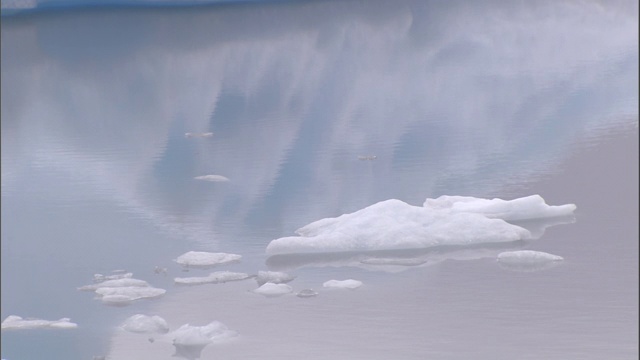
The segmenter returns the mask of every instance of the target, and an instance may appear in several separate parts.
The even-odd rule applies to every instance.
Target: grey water
[[[636,359],[638,353],[638,1],[393,1],[368,1],[314,1],[156,9],[111,8],[53,11],[1,19],[1,318],[13,315],[51,320],[69,317],[77,329],[2,330],[2,359],[168,359],[177,357],[215,359]],[[575,218],[525,224],[538,239],[504,245],[407,251],[379,255],[397,263],[366,262],[359,253],[267,258],[266,244],[318,219],[350,213],[391,197],[418,206],[428,197],[452,195],[510,199],[539,193],[550,205],[577,204]],[[252,273],[279,269],[297,277],[289,284],[297,291],[312,287],[319,296],[266,298],[249,292],[258,286],[253,280],[185,287],[175,286],[173,277],[206,276],[210,270],[183,269],[172,260],[189,250],[241,254],[242,261],[215,269]],[[202,326],[216,319],[238,333],[236,338],[189,353],[167,343],[118,329],[125,319],[136,313],[162,316],[173,330],[185,323]],[[76,287],[91,283],[94,274],[108,274],[120,268],[167,291],[163,298],[137,301],[127,307],[108,307]],[[498,266],[496,254],[513,248],[545,251],[565,258],[558,266],[524,272]],[[350,278],[364,282],[356,291],[322,289],[323,281]],[[195,181],[194,176],[223,175],[228,182]],[[156,267],[167,267],[167,275],[154,273]],[[212,136],[184,136],[212,132]]]

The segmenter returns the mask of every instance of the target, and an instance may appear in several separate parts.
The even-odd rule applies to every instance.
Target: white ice
[[[490,218],[497,218],[510,221],[547,218],[571,215],[577,207],[573,204],[567,204],[559,206],[549,206],[540,195],[533,195],[512,200],[505,200],[497,198],[491,199],[484,199],[472,197],[460,196],[446,196],[441,196],[436,199],[426,199],[423,205],[426,208],[441,211],[448,211],[452,213],[478,213]]]
[[[95,290],[96,294],[102,297],[102,301],[106,303],[124,303],[137,300],[139,299],[160,297],[166,293],[166,290],[152,287],[102,287]]]
[[[280,296],[286,294],[291,293],[293,290],[291,286],[284,284],[276,284],[267,282],[258,288],[252,291],[255,293],[270,297]]]
[[[241,255],[224,253],[199,252],[195,251],[190,251],[186,253],[179,256],[175,261],[179,264],[186,266],[202,267],[213,266],[239,261],[242,257]]]
[[[296,277],[283,272],[271,271],[259,271],[257,275],[256,280],[259,285],[262,285],[266,283],[272,283],[276,284],[283,283],[287,283],[295,279]]]
[[[541,197],[535,195],[510,201],[496,199],[490,200],[467,197],[441,197],[437,199],[427,199],[423,207],[410,205],[399,200],[393,199],[380,202],[350,214],[345,214],[336,218],[325,218],[306,225],[295,232],[300,236],[284,237],[271,241],[265,250],[269,255],[303,253],[342,252],[428,248],[445,245],[473,245],[491,243],[509,242],[531,238],[531,233],[522,227],[507,223],[505,219],[514,220],[567,215],[571,214],[576,207],[572,204],[554,207],[547,206]]]
[[[497,255],[497,259],[499,262],[509,264],[535,264],[540,263],[560,261],[564,260],[563,257],[551,254],[544,252],[528,250],[521,250],[519,251],[513,251],[503,252]]]
[[[148,287],[150,286],[146,281],[127,277],[125,278],[119,278],[111,280],[107,280],[96,284],[86,285],[78,288],[78,290],[87,291],[94,291],[100,288],[109,287]]]
[[[207,276],[203,277],[190,277],[182,278],[178,277],[173,279],[176,284],[191,285],[195,285],[211,283],[222,283],[230,281],[237,281],[246,279],[250,277],[247,273],[241,273],[225,271],[220,271],[212,273]]]
[[[361,286],[362,286],[362,282],[357,280],[349,279],[345,280],[330,280],[324,283],[323,282],[323,287],[330,288],[352,289],[355,289]]]
[[[226,182],[230,181],[230,179],[224,176],[220,175],[205,175],[201,176],[198,176],[193,179],[199,180],[215,182]]]
[[[113,280],[127,278],[131,278],[134,274],[130,272],[126,272],[124,273],[116,273],[112,275],[94,274],[93,281],[96,283],[103,282],[109,280]]]
[[[165,319],[157,315],[151,316],[141,314],[137,314],[132,316],[125,320],[121,327],[123,330],[136,333],[144,333],[148,334],[159,333],[166,333],[169,331],[169,327]]]
[[[60,329],[64,329],[77,328],[77,324],[70,322],[70,318],[61,318],[61,319],[52,321],[39,319],[23,319],[22,317],[14,315],[10,315],[2,322],[1,326],[2,330],[19,329],[41,329],[45,328]]]
[[[237,336],[236,332],[228,329],[224,324],[218,321],[214,321],[204,326],[193,326],[186,324],[166,335],[172,340],[174,345],[187,346],[197,346],[206,345],[216,341],[227,339]]]

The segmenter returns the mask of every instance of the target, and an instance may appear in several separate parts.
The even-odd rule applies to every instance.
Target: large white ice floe
[[[275,283],[273,284],[287,283],[295,279],[296,277],[283,272],[271,271],[259,271],[256,277],[256,281],[258,284],[260,286],[266,283]]]
[[[292,292],[294,290],[291,286],[284,284],[276,284],[267,282],[258,288],[252,291],[255,293],[265,296],[270,297],[274,297],[284,295]]]
[[[62,318],[58,320],[54,320],[52,321],[48,320],[36,319],[23,319],[22,317],[14,315],[10,315],[2,322],[1,327],[2,330],[32,329],[68,329],[77,328],[77,324],[71,322],[69,318]]]
[[[145,281],[128,277],[126,278],[120,278],[111,280],[107,280],[99,283],[88,285],[83,286],[78,288],[78,290],[87,291],[95,291],[100,288],[109,287],[147,287],[151,286]]]
[[[238,281],[246,279],[251,276],[245,273],[241,273],[225,271],[218,271],[220,272],[215,272],[203,277],[187,277],[183,278],[179,277],[174,278],[174,282],[177,284],[186,285],[197,285],[211,283],[215,284],[218,283],[223,283],[231,281]]]
[[[350,214],[345,214],[335,218],[325,218],[306,225],[295,232],[300,236],[284,237],[271,241],[265,251],[270,255],[304,253],[353,252],[384,250],[412,249],[442,246],[476,245],[480,244],[509,242],[532,238],[531,233],[524,228],[504,221],[571,215],[576,205],[548,206],[539,195],[508,201],[498,199],[488,200],[469,197],[441,197],[437,199],[427,199],[423,206],[413,206],[396,199],[392,199],[380,202]]]
[[[564,260],[563,257],[544,252],[528,250],[522,250],[518,251],[509,251],[498,254],[497,259],[498,262],[501,267],[509,270],[522,271],[528,272],[546,269],[556,266],[560,262]]]
[[[125,331],[136,333],[154,334],[156,333],[161,334],[169,332],[169,327],[165,319],[157,315],[151,316],[141,314],[137,314],[132,316],[125,320],[121,327]]]
[[[362,286],[362,282],[357,280],[349,279],[345,280],[330,280],[323,283],[323,287],[329,288],[350,289],[355,289],[361,286]]]
[[[196,251],[190,251],[181,255],[175,260],[178,264],[189,267],[211,267],[215,266],[239,261],[242,257],[241,255],[224,253],[200,252]]]
[[[87,291],[93,291],[104,304],[116,306],[124,306],[129,304],[136,300],[148,298],[155,298],[164,295],[167,290],[152,287],[150,284],[143,280],[132,278],[130,273],[125,273],[123,277],[117,277],[97,283],[79,287],[78,290]],[[98,277],[94,276],[94,279],[108,279],[104,276]]]

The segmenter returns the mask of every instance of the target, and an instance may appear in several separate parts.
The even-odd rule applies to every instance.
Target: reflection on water
[[[153,352],[163,344],[145,342],[120,346],[120,339],[107,344],[109,329],[132,314],[127,308],[98,310],[73,290],[92,274],[122,267],[169,290],[165,299],[129,310],[141,312],[149,308],[201,318],[173,302],[173,296],[196,303],[209,295],[194,287],[171,289],[171,277],[154,277],[153,268],[180,273],[171,259],[189,250],[238,252],[244,261],[229,268],[251,274],[263,269],[295,269],[319,281],[333,271],[363,271],[365,287],[356,291],[356,302],[368,299],[367,284],[387,282],[386,274],[424,273],[454,260],[494,258],[501,251],[538,243],[491,247],[366,254],[266,258],[263,251],[268,242],[316,219],[338,216],[393,197],[412,204],[444,194],[510,198],[525,195],[517,191],[558,172],[557,167],[585,143],[622,130],[637,131],[638,3],[633,1],[599,2],[543,1],[534,3],[393,1],[317,2],[161,10],[111,10],[63,12],[2,19],[2,318],[12,314],[50,318],[71,317],[86,329],[64,339],[65,350],[50,350],[64,358],[86,358],[100,353],[131,354],[137,359],[170,357],[172,349]],[[229,344],[220,347],[230,354],[255,355],[268,339],[287,334],[301,342],[299,348],[264,350],[263,358],[307,354],[310,338],[320,339],[333,329],[338,336],[368,328],[367,314],[355,311],[355,326],[325,321],[292,336],[278,324],[264,339],[258,330],[268,330],[243,318],[234,326],[226,317],[245,316],[240,305],[264,307],[263,297],[241,297],[256,284],[214,284],[232,299],[229,311],[206,313],[240,331],[243,350]],[[368,331],[350,343],[331,335],[326,338],[335,352],[318,351],[316,355],[423,358],[427,353],[414,336],[389,336],[376,347],[360,351]],[[3,334],[3,358],[29,357],[28,340]],[[283,311],[284,307],[249,313],[255,321],[268,321]],[[550,222],[524,225],[541,240]],[[319,321],[298,305],[291,311],[302,320]],[[401,327],[404,320],[391,312],[380,318]],[[404,304],[403,317],[419,310],[416,301]],[[319,313],[331,314],[331,304],[322,302]],[[451,351],[447,345],[433,342],[430,349]],[[201,357],[226,354],[205,348]],[[577,202],[581,200],[560,198],[549,203]],[[468,341],[443,331],[444,338]],[[432,321],[460,321],[436,316]],[[445,305],[430,298],[434,309]],[[173,325],[185,323],[176,314]],[[228,291],[231,285],[244,291]]]

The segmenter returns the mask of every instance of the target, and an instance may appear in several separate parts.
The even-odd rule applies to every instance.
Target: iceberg
[[[96,284],[87,285],[79,287],[78,290],[85,291],[95,291],[100,288],[109,287],[149,287],[150,285],[145,281],[128,277],[124,278],[119,278],[111,280],[107,280]]]
[[[303,289],[296,294],[296,296],[303,298],[305,298],[314,297],[318,295],[318,293],[312,289]]]
[[[290,293],[293,291],[292,287],[288,285],[284,284],[276,284],[267,282],[252,292],[263,295],[269,297],[274,297],[279,296]]]
[[[273,284],[287,283],[295,279],[296,277],[283,272],[271,271],[259,271],[256,280],[259,286],[261,286],[266,283],[275,283]]]
[[[323,282],[323,287],[330,288],[351,289],[355,289],[361,286],[362,286],[362,282],[357,280],[349,279],[345,280],[330,280],[324,283]]]
[[[205,175],[201,176],[198,176],[193,179],[200,180],[214,182],[226,182],[230,181],[230,179],[224,176],[220,175]]]
[[[212,343],[229,339],[237,336],[237,332],[230,330],[222,323],[218,321],[214,321],[204,326],[192,326],[188,324],[183,325],[179,328],[166,335],[172,342],[176,349],[174,356],[190,359],[195,359],[200,358],[202,350],[208,345]]]
[[[169,332],[169,327],[165,319],[157,315],[151,316],[141,314],[137,314],[132,316],[125,320],[121,327],[124,330],[129,332],[150,334],[157,333],[163,334]]]
[[[449,196],[426,200],[422,207],[410,205],[397,199],[392,199],[380,202],[350,214],[345,214],[335,218],[325,218],[306,225],[295,232],[300,236],[284,237],[270,241],[266,249],[267,255],[317,253],[377,251],[382,250],[416,249],[440,246],[472,246],[481,244],[510,242],[532,238],[531,232],[524,228],[507,222],[506,220],[521,220],[571,215],[576,206],[572,204],[557,206],[548,206],[538,194],[528,197],[507,201],[499,199],[488,200],[469,197]]]
[[[239,261],[242,255],[223,253],[200,252],[194,251],[190,251],[181,255],[175,260],[178,264],[189,267],[211,267],[215,266]]]
[[[93,282],[96,283],[103,282],[109,280],[114,280],[126,278],[131,278],[134,274],[130,272],[124,272],[122,273],[116,273],[112,275],[94,274],[93,278]]]
[[[251,276],[245,273],[240,273],[225,271],[218,272],[214,272],[207,276],[203,277],[190,277],[182,278],[178,277],[173,279],[176,284],[187,285],[195,285],[211,283],[222,283],[230,281],[236,281],[245,280]]]
[[[48,328],[53,329],[66,329],[77,328],[77,324],[70,322],[70,318],[61,318],[61,319],[52,321],[39,319],[23,319],[22,317],[14,315],[10,315],[2,322],[1,327],[2,330],[31,329],[44,329]]]
[[[136,300],[150,298],[156,298],[165,294],[166,290],[158,288],[148,287],[137,287],[103,287],[96,289],[96,293],[101,298],[102,302],[108,305],[126,305]]]
[[[522,250],[518,251],[509,251],[498,254],[497,261],[502,268],[509,270],[526,272],[530,272],[548,269],[555,266],[565,259],[562,257],[544,252],[528,250]]]

